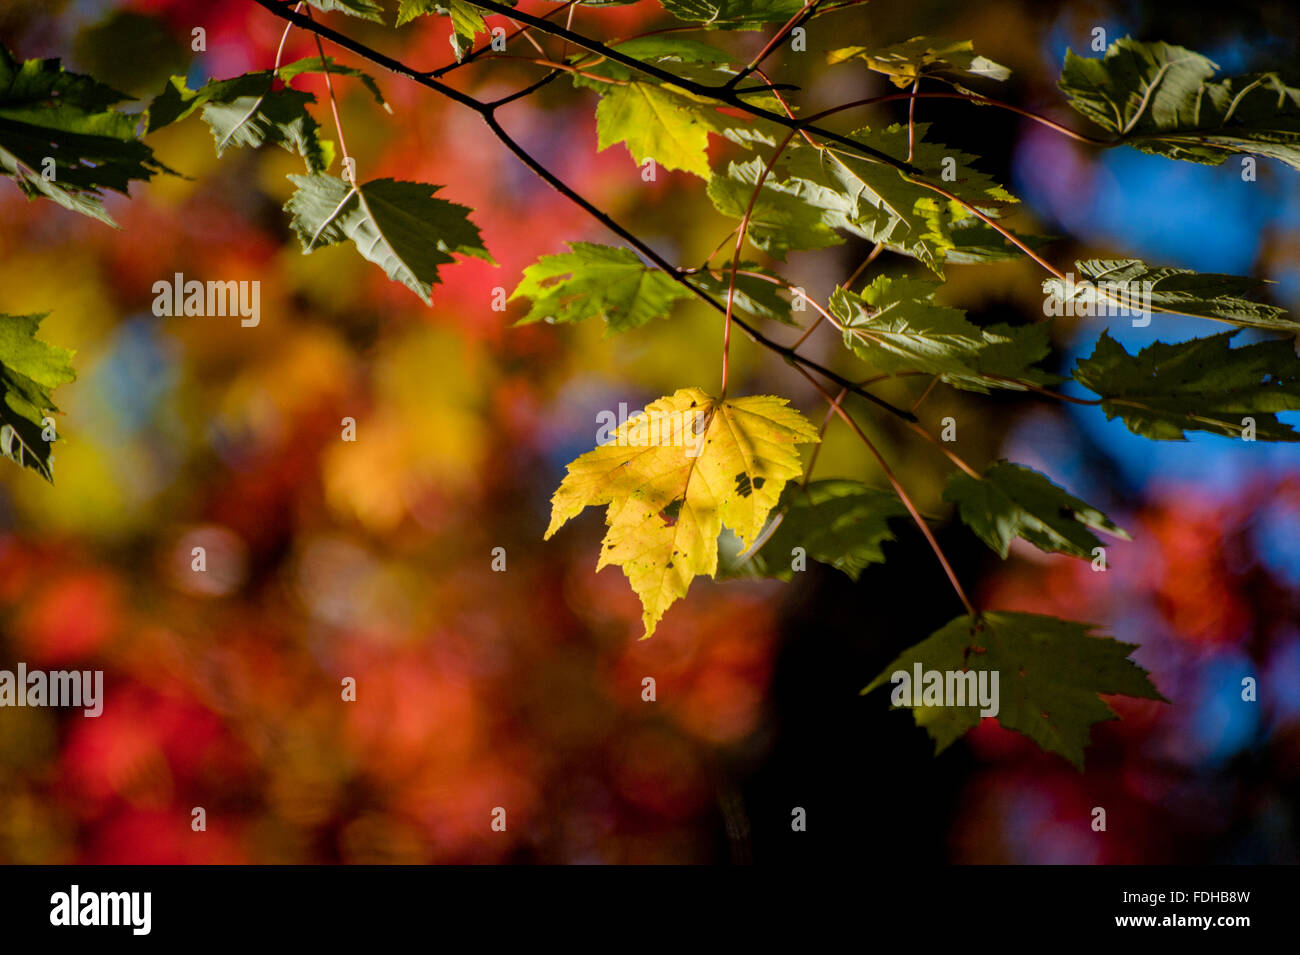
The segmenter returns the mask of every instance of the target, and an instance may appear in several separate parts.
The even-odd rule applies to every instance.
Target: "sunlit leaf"
[[[936,303],[932,299],[941,284],[926,280],[880,275],[858,294],[838,287],[832,295],[829,308],[842,327],[845,344],[867,363],[886,371],[923,371],[941,376],[947,382],[961,388],[985,392],[992,388],[1023,390],[1025,383],[1042,386],[1060,379],[1033,366],[1049,353],[1048,329],[1043,325],[1014,327],[1003,324],[982,329],[967,320],[962,310]]]
[[[48,412],[57,411],[52,396],[54,387],[74,381],[76,377],[71,365],[73,351],[49,345],[35,337],[44,315],[15,316],[0,314],[0,386],[3,390],[3,400],[0,404],[0,452],[12,460],[34,470],[47,480],[52,481],[50,442],[46,440],[43,420]]]
[[[727,29],[759,29],[768,24],[784,23],[799,13],[805,5],[804,0],[661,0],[664,9],[680,20],[702,23],[706,26]]]
[[[917,123],[914,130],[912,163],[922,174],[908,178],[894,168],[837,148],[815,149],[801,144],[786,151],[778,164],[783,178],[772,186],[792,194],[819,211],[825,224],[916,258],[940,274],[948,251],[958,246],[953,230],[958,223],[968,226],[971,215],[965,208],[921,184],[929,181],[988,215],[997,216],[1016,199],[991,178],[970,166],[976,157],[943,145],[924,141],[929,124]],[[907,126],[894,125],[882,131],[860,130],[852,135],[857,141],[904,161],[908,154]]]
[[[355,17],[378,22],[383,22],[383,8],[374,0],[308,0],[309,5],[323,12],[341,12]]]
[[[1058,302],[1069,302],[1075,316],[1128,315],[1145,324],[1143,310],[1153,307],[1165,311],[1219,320],[1238,325],[1300,332],[1300,322],[1287,317],[1284,309],[1244,297],[1258,292],[1266,283],[1252,278],[1166,267],[1153,268],[1138,259],[1088,260],[1075,263],[1078,272],[1070,286],[1054,277],[1043,282],[1043,290]]]
[[[538,322],[567,323],[599,318],[606,322],[609,332],[625,331],[670,314],[675,302],[692,296],[691,292],[660,269],[647,265],[632,250],[574,241],[569,253],[542,256],[538,262],[525,268],[522,280],[511,296],[511,300],[523,297],[531,300],[530,310],[518,324]]]
[[[973,77],[1002,81],[1010,76],[1010,70],[986,57],[974,53],[972,41],[956,41],[919,35],[904,42],[883,47],[853,46],[834,50],[828,54],[828,63],[833,64],[855,59],[863,61],[869,69],[887,75],[896,87],[907,88],[922,77],[936,77],[951,82],[959,89],[965,89],[951,79],[955,76]]]
[[[402,0],[398,12],[397,25],[400,26],[425,14],[437,13],[449,16],[452,24],[451,45],[458,61],[472,48],[478,34],[490,32],[481,10],[466,0]]]
[[[764,180],[751,209],[750,201],[766,163],[762,159],[757,157],[745,163],[729,163],[726,176],[716,176],[710,181],[707,192],[715,207],[723,214],[740,220],[749,209],[750,213],[746,236],[758,248],[783,260],[789,250],[811,250],[842,244],[844,240],[825,223],[821,211],[794,194],[780,189],[770,175]]]
[[[546,538],[588,506],[608,505],[598,570],[610,564],[621,566],[642,602],[645,636],[651,636],[668,606],[685,595],[694,576],[717,572],[719,534],[726,525],[748,546],[762,530],[787,481],[802,473],[797,445],[819,441],[816,429],[782,397],[756,396],[719,401],[697,388],[686,388],[650,404],[643,413],[620,426],[612,440],[569,463],[567,475],[552,498],[552,515]]]

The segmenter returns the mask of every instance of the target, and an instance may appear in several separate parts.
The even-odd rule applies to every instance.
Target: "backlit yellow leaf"
[[[588,506],[609,505],[598,570],[608,565],[620,565],[643,604],[644,637],[652,635],[666,608],[686,593],[694,576],[717,572],[717,539],[725,524],[748,546],[762,530],[786,483],[803,472],[796,445],[819,441],[816,429],[781,397],[755,396],[719,401],[697,388],[686,388],[658,400],[619,427],[610,441],[574,460],[552,500],[553,510],[546,538]]]

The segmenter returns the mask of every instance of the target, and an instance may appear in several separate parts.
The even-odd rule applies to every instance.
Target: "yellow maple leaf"
[[[587,506],[608,505],[598,570],[608,565],[620,565],[643,604],[644,638],[651,636],[667,608],[686,592],[695,575],[717,573],[717,539],[725,524],[749,546],[762,530],[786,483],[803,472],[796,445],[820,441],[816,428],[782,397],[750,396],[721,402],[697,388],[686,388],[653,402],[618,428],[611,440],[574,460],[552,499],[552,515],[546,539]]]

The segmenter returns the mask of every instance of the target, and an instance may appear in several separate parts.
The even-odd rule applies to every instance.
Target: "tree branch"
[[[853,149],[889,166],[909,174],[920,174],[920,170],[887,154],[845,136],[814,126],[810,122],[793,118],[747,103],[736,91],[725,86],[712,86],[684,78],[620,52],[614,48],[537,17],[517,11],[496,0],[475,0],[475,5],[483,9],[513,17],[544,32],[564,39],[583,49],[693,93],[714,99],[724,104],[791,129],[808,131],[828,140]],[[256,0],[266,6],[267,0]]]
[[[253,0],[259,5],[276,15],[320,36],[373,63],[430,89],[478,113],[495,137],[536,175],[611,231],[630,244],[647,259],[705,303],[725,316],[728,309],[709,294],[693,284],[682,270],[674,266],[652,248],[566,184],[527,151],[506,132],[494,115],[499,103],[485,103],[337,31],[294,12],[288,4],[274,0]],[[733,317],[732,321],[746,332],[753,341],[784,358],[792,364],[812,371],[886,410],[905,421],[916,421],[915,415],[894,405],[854,384],[849,380],[790,348],[768,338],[743,320]]]

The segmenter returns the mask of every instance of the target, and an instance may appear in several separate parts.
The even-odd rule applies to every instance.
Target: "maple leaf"
[[[396,23],[399,27],[425,14],[436,13],[449,15],[453,27],[449,40],[458,62],[472,49],[477,34],[489,32],[482,11],[466,0],[401,0]]]
[[[0,314],[0,390],[4,394],[0,406],[0,452],[17,463],[33,469],[48,481],[52,481],[50,446],[44,435],[43,419],[47,412],[57,410],[51,395],[53,388],[76,379],[71,364],[73,352],[47,344],[35,337],[44,315],[15,316]]]
[[[32,59],[20,63],[0,43],[0,175],[10,176],[29,199],[43,196],[66,208],[117,227],[102,205],[102,189],[128,194],[130,181],[147,181],[158,172],[170,172],[137,137],[138,117],[113,108],[127,96],[87,76],[64,71],[58,59]]]
[[[959,226],[969,229],[973,215],[959,202],[950,201],[920,183],[926,179],[993,218],[1017,200],[991,178],[970,166],[976,157],[944,145],[924,141],[930,124],[916,123],[910,161],[921,173],[908,179],[892,167],[830,146],[815,148],[793,143],[777,164],[786,178],[780,182],[769,176],[771,187],[792,194],[817,211],[825,223],[919,260],[939,275],[947,252],[959,243],[952,231]],[[895,124],[883,130],[861,129],[851,135],[856,141],[901,160],[909,156],[907,125]],[[988,246],[988,239],[981,235],[981,246]]]
[[[1101,542],[1088,528],[1097,529],[1126,540],[1130,537],[1100,511],[1068,493],[1037,471],[1004,460],[992,463],[979,480],[959,471],[953,472],[943,498],[957,505],[961,520],[1003,558],[1007,557],[1011,540],[1019,536],[1045,552],[1059,552],[1086,559]]]
[[[677,300],[693,297],[691,292],[660,269],[647,265],[632,250],[574,241],[569,253],[544,256],[524,270],[522,280],[509,298],[524,297],[533,300],[530,310],[517,324],[530,324],[535,322],[568,323],[599,316],[607,323],[607,332],[625,331],[638,327],[655,318],[668,316]]]
[[[288,88],[274,89],[275,73],[262,71],[224,80],[213,80],[197,90],[190,90],[183,76],[173,76],[148,108],[148,131],[152,132],[187,117],[198,109],[212,132],[219,158],[229,148],[247,146],[255,148],[269,142],[302,156],[310,172],[322,172],[332,161],[332,150],[319,137],[319,126],[306,107],[316,101],[311,93]]]
[[[920,36],[882,48],[855,46],[830,51],[826,60],[831,65],[855,59],[863,60],[869,69],[887,75],[895,86],[906,89],[923,76],[941,79],[966,92],[965,88],[951,79],[952,75],[972,76],[1002,81],[1011,76],[1009,69],[983,56],[974,53],[972,41],[955,41],[933,37]]]
[[[373,0],[307,0],[311,6],[323,12],[332,12],[336,11],[367,20],[382,22],[383,16],[383,8]]]
[[[707,27],[715,27],[723,29],[760,29],[766,23],[785,23],[805,6],[804,0],[660,0],[664,9],[679,19],[703,23]]]
[[[1275,412],[1300,410],[1300,363],[1291,339],[1258,342],[1231,349],[1229,342],[1239,329],[1175,344],[1156,342],[1132,356],[1105,331],[1091,356],[1076,363],[1075,380],[1102,397],[1101,408],[1109,420],[1120,416],[1131,432],[1156,440],[1185,440],[1185,430],[1200,430],[1231,437],[1241,437],[1245,426],[1244,417],[1253,417],[1257,439],[1292,442],[1300,441],[1300,434],[1276,418]]]
[[[781,297],[782,285],[758,276],[771,276],[768,272],[756,263],[743,261],[737,264],[740,271],[755,274],[737,274],[732,298],[733,306],[758,317],[774,320],[790,325],[798,325],[792,314],[792,304]],[[725,302],[729,292],[732,288],[730,269],[726,268],[691,275],[687,278],[693,285]]]
[[[1046,326],[1009,326],[1005,324],[981,328],[966,320],[964,311],[932,301],[941,284],[926,280],[880,275],[859,294],[840,287],[831,294],[830,310],[840,323],[846,345],[865,361],[883,370],[919,370],[936,374],[955,387],[987,393],[990,388],[1025,390],[1025,382],[1039,386],[1059,382],[1059,378],[1033,366],[1050,351]]]
[[[740,220],[750,210],[746,236],[758,248],[783,261],[790,250],[812,250],[843,244],[844,240],[823,222],[822,212],[796,195],[781,190],[768,175],[750,207],[750,200],[766,164],[759,157],[744,163],[730,162],[726,176],[716,176],[708,183],[707,194],[720,213]]]
[[[792,483],[788,485],[781,499],[776,516],[764,532],[758,549],[751,549],[751,553],[733,555],[726,568],[728,576],[769,576],[788,581],[793,579],[795,548],[800,548],[807,557],[836,568],[855,581],[868,565],[885,561],[881,544],[895,538],[888,524],[889,519],[907,515],[906,509],[894,492],[874,488],[855,480],[832,479],[811,482],[805,487]]]
[[[1081,58],[1068,49],[1058,85],[1078,112],[1119,136],[1119,141],[1144,152],[1216,166],[1232,155],[1251,153],[1277,159],[1300,170],[1300,89],[1286,85],[1276,73],[1253,74],[1212,82],[1218,66],[1207,57],[1182,47],[1161,42],[1139,42],[1128,36],[1111,43],[1102,58]]]
[[[340,64],[332,58],[308,57],[279,67],[275,72],[280,79],[287,82],[298,76],[306,73],[319,74],[327,73],[332,76],[346,76],[360,80],[371,94],[377,104],[384,108],[386,112],[392,114],[392,109],[387,103],[375,79],[369,74],[357,68]]]
[[[1074,314],[1086,317],[1094,313],[1099,317],[1141,313],[1152,307],[1168,312],[1213,319],[1237,325],[1300,332],[1300,322],[1288,317],[1284,309],[1244,297],[1258,292],[1267,283],[1259,279],[1214,273],[1198,273],[1187,269],[1149,266],[1139,259],[1089,260],[1076,262],[1080,277],[1067,283],[1055,277],[1042,282],[1043,291],[1057,301],[1074,303]]]
[[[997,720],[1002,726],[1028,736],[1044,750],[1062,755],[1081,770],[1093,723],[1119,718],[1098,694],[1116,694],[1168,702],[1152,684],[1146,671],[1127,658],[1137,646],[1092,634],[1093,625],[1029,613],[984,612],[977,623],[971,616],[958,617],[917,645],[903,652],[861,691],[864,695],[887,683],[899,670],[911,677],[919,665],[922,671],[939,671],[947,684],[947,674],[981,673],[997,674]],[[912,686],[911,707],[915,721],[934,738],[938,754],[981,720],[979,705],[938,705],[922,696],[922,686]]]
[[[284,208],[293,215],[292,224],[307,254],[318,248],[351,239],[363,257],[383,268],[390,279],[403,283],[430,305],[432,285],[440,282],[438,266],[454,262],[453,254],[470,255],[495,264],[482,242],[478,229],[468,218],[468,208],[434,196],[441,186],[387,179],[373,180],[357,186],[344,179],[319,174],[288,177],[298,188]]]
[[[706,43],[679,35],[652,35],[612,43],[610,47],[627,56],[669,72],[678,72],[704,82],[715,82],[732,72],[725,66],[733,60],[732,54]],[[657,78],[619,62],[583,51],[570,57],[569,62],[582,71],[571,74],[571,79],[575,87],[606,92],[613,81],[636,79],[648,82],[660,82]]]
[[[623,423],[607,443],[575,459],[552,499],[552,513],[546,539],[587,506],[607,505],[605,535],[597,568],[620,565],[643,605],[644,638],[652,635],[667,608],[686,593],[694,576],[717,574],[718,538],[725,525],[748,547],[762,530],[788,481],[802,474],[797,445],[820,441],[817,430],[782,397],[752,396],[720,401],[692,386],[648,404],[643,413]]]
[[[707,155],[708,135],[719,135],[748,149],[756,144],[773,145],[786,134],[778,125],[762,117],[742,118],[720,110],[718,101],[608,59],[584,54],[569,58],[575,69],[570,78],[576,87],[594,89],[602,95],[596,113],[599,150],[623,141],[638,165],[651,158],[666,168],[685,170],[707,180],[712,177]],[[646,36],[616,44],[617,50],[691,82],[719,86],[736,76],[726,65],[730,55],[705,43],[678,37]],[[781,110],[781,104],[771,94],[758,91],[744,93],[746,103],[771,111]]]
[[[707,155],[708,133],[718,131],[713,107],[675,87],[631,79],[623,85],[609,86],[601,97],[596,112],[599,151],[623,141],[638,166],[651,158],[668,170],[685,170],[708,180],[711,176]]]

